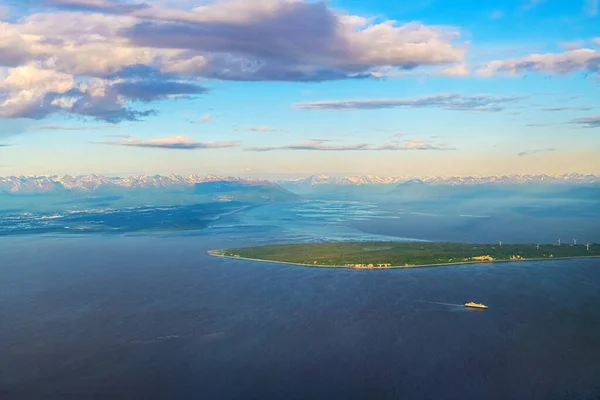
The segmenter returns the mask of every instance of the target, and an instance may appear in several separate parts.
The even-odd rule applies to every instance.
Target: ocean
[[[246,229],[226,221],[213,229],[191,234],[132,236],[112,235],[3,237],[0,246],[0,399],[406,399],[504,399],[600,399],[600,260],[572,260],[369,271],[311,268],[209,257],[205,252],[210,249],[301,237],[312,241],[306,230],[288,229],[286,236],[276,235],[276,227],[258,227],[251,221],[244,222]],[[488,304],[489,310],[468,310],[460,305],[469,300]]]

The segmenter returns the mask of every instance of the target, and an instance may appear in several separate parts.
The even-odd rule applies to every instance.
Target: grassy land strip
[[[554,245],[520,244],[475,244],[442,242],[436,243],[360,242],[346,242],[344,243],[331,243],[276,245],[220,250],[214,250],[209,253],[218,256],[316,266],[341,266],[356,268],[387,268],[488,262],[589,257],[600,256],[600,244],[582,245],[564,244],[560,246]]]

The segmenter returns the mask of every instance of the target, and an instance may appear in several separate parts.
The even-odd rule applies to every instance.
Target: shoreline
[[[589,259],[600,258],[600,255],[584,256],[557,257],[547,258],[534,258],[514,260],[497,260],[485,262],[479,261],[466,261],[450,263],[412,265],[408,266],[392,266],[384,268],[359,268],[334,265],[324,265],[306,264],[282,261],[228,256],[215,253],[222,250],[219,249],[215,249],[206,251],[209,256],[240,260],[289,265],[302,267],[321,268],[332,268],[354,270],[382,270],[397,269],[420,268],[438,267],[479,264],[482,265],[504,263],[513,263],[533,261],[551,261],[558,260],[581,259]]]

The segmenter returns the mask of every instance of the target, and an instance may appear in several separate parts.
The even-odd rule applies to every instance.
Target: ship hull
[[[489,308],[488,307],[482,304],[474,303],[467,303],[466,302],[465,307],[470,308],[485,309]]]

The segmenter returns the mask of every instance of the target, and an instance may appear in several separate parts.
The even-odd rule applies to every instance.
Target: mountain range
[[[375,185],[379,186],[396,185],[448,185],[452,186],[467,185],[511,184],[593,184],[600,183],[600,177],[596,175],[572,173],[560,175],[531,175],[530,174],[493,176],[439,177],[414,178],[405,176],[385,177],[369,175],[361,176],[335,177],[324,175],[316,175],[305,178],[271,181],[258,179],[227,176],[208,175],[203,177],[196,175],[145,175],[126,177],[109,177],[101,175],[94,175],[72,176],[67,175],[39,176],[20,176],[0,177],[0,193],[40,193],[64,190],[77,191],[96,191],[102,189],[138,189],[191,187],[197,189],[197,185],[211,182],[216,183],[220,182],[237,183],[236,187],[249,187],[253,186],[268,187],[281,187],[291,190],[327,185],[334,186],[362,186]]]
[[[290,180],[278,181],[278,183],[288,185],[307,185],[311,186],[322,185],[353,185],[357,186],[366,185],[387,185],[410,184],[428,184],[449,185],[453,186],[462,185],[495,184],[512,184],[541,183],[556,184],[561,183],[584,184],[600,183],[600,176],[589,174],[584,174],[573,173],[569,174],[553,175],[544,174],[540,175],[524,174],[520,174],[496,176],[479,176],[433,177],[417,178],[406,176],[385,177],[369,175],[342,177],[335,177],[324,175],[316,175],[305,178]]]

